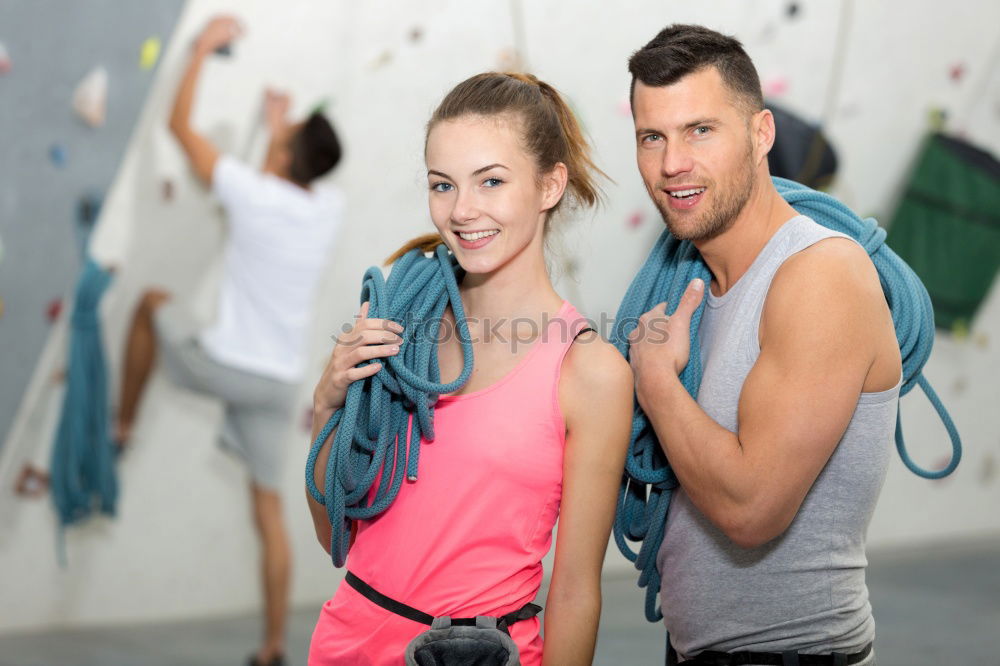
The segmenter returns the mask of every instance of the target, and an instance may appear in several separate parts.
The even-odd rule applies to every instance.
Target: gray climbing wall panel
[[[0,241],[3,247],[0,265],[0,441],[1,447],[46,339],[58,302],[70,296],[81,263],[82,231],[78,208],[83,197],[102,198],[113,180],[156,70],[139,66],[143,42],[154,36],[167,43],[184,4],[183,0],[147,0],[141,3],[106,0],[67,2],[56,0],[4,0],[0,5],[0,37],[13,63],[9,72],[0,75]],[[93,129],[74,114],[70,104],[77,84],[97,65],[108,71],[107,111],[104,125]]]

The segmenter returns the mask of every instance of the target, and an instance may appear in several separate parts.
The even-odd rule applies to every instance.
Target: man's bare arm
[[[207,185],[211,185],[212,174],[219,155],[217,148],[206,138],[191,127],[190,118],[202,65],[206,57],[221,46],[230,42],[241,34],[240,28],[234,17],[221,16],[211,20],[194,44],[192,55],[184,74],[176,95],[169,122],[169,128],[181,145],[199,179]]]
[[[875,272],[863,250],[845,241],[824,242],[788,259],[773,280],[761,320],[761,352],[742,389],[739,406],[739,429],[735,435],[713,421],[686,392],[675,373],[650,373],[638,384],[639,398],[675,471],[693,503],[736,543],[747,548],[761,545],[781,534],[791,522],[808,491],[834,451],[850,421],[877,352],[875,331],[891,325]]]

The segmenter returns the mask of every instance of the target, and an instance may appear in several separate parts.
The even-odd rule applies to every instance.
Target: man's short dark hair
[[[306,120],[292,139],[291,144],[292,159],[289,169],[289,176],[294,182],[306,185],[329,172],[339,163],[342,153],[340,141],[332,125],[322,113],[314,112]]]
[[[751,60],[738,40],[701,26],[681,24],[676,24],[664,28],[649,42],[629,58],[628,67],[632,77],[629,100],[634,100],[635,82],[639,81],[648,86],[669,86],[688,75],[708,67],[715,67],[725,84],[734,95],[738,103],[751,113],[755,113],[763,109],[763,98],[758,74]]]

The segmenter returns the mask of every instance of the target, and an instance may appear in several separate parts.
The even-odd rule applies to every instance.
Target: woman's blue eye
[[[446,192],[451,190],[452,185],[448,183],[444,182],[439,182],[431,185],[431,190],[438,192]]]
[[[488,187],[495,187],[503,183],[501,179],[493,177],[494,178],[488,178],[482,183]]]

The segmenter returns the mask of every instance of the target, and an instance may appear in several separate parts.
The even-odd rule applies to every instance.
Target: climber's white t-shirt
[[[208,354],[220,363],[288,382],[298,381],[304,372],[307,335],[317,283],[331,253],[331,244],[343,218],[343,198],[339,190],[331,187],[316,187],[307,191],[273,175],[258,172],[230,156],[223,155],[217,160],[212,177],[212,189],[226,209],[229,226],[224,259],[223,273],[215,322],[200,334],[199,339]]]

